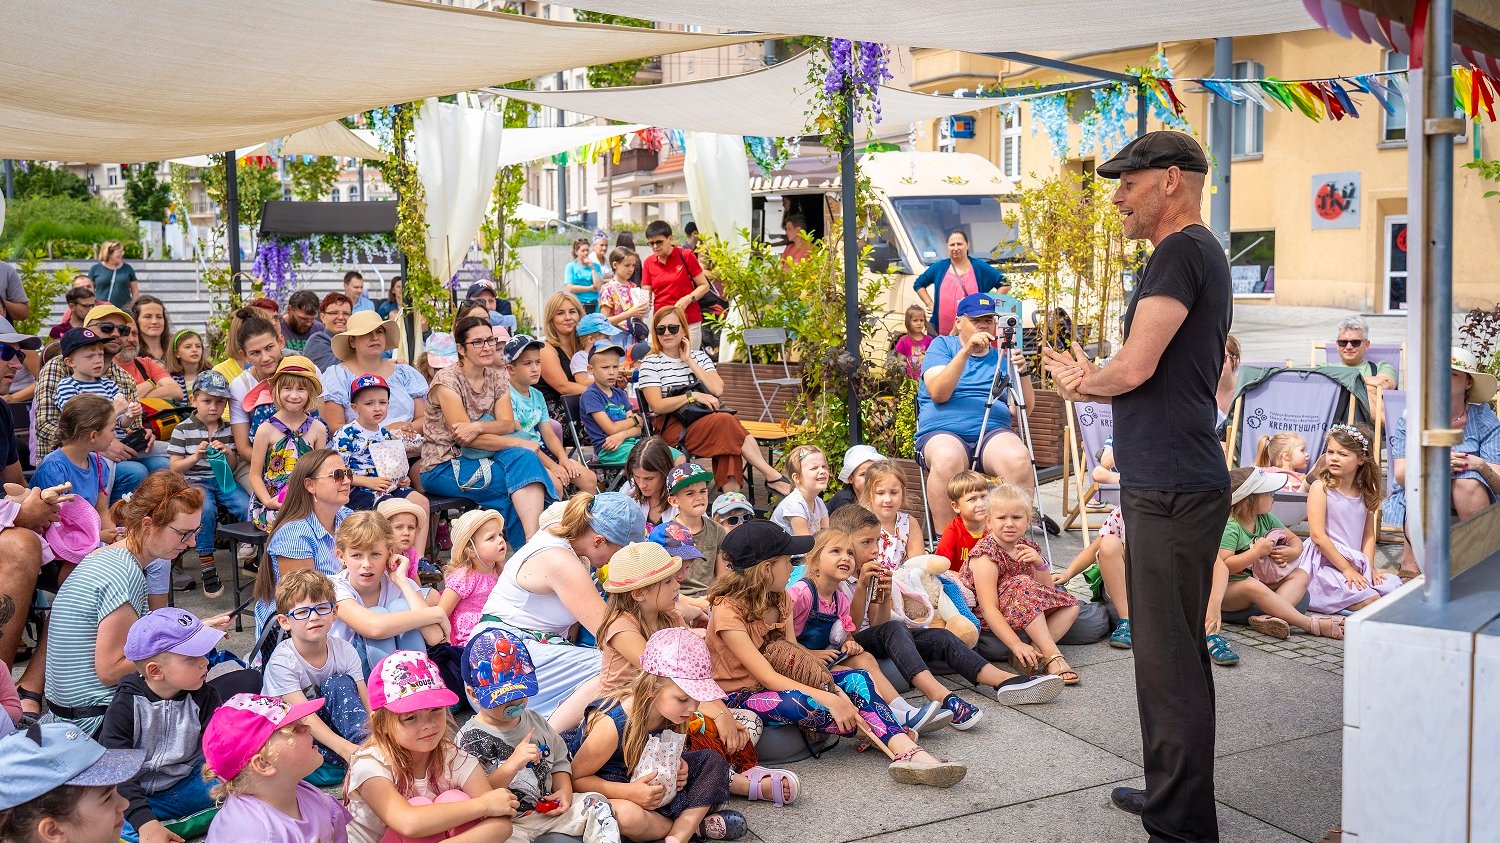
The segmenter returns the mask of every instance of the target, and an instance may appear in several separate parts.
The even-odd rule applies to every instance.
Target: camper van
[[[918,152],[884,152],[863,155],[857,163],[863,175],[869,176],[878,198],[881,214],[868,265],[873,271],[891,270],[898,275],[887,297],[886,323],[891,331],[900,331],[905,307],[919,302],[911,283],[930,265],[947,257],[947,233],[956,228],[966,231],[971,242],[971,257],[1005,268],[1015,262],[1015,230],[1003,218],[1013,207],[1013,186],[991,161],[973,153]],[[831,229],[831,219],[839,213],[840,187],[836,159],[795,159],[772,174],[752,178],[754,236],[775,244],[783,240],[782,222],[788,215],[801,214],[812,237],[821,237]]]

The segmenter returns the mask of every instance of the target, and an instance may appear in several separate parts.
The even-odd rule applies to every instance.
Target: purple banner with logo
[[[1286,432],[1300,433],[1306,441],[1311,465],[1321,455],[1327,430],[1336,420],[1337,407],[1346,392],[1338,382],[1317,373],[1294,371],[1281,371],[1242,393],[1241,435],[1237,466],[1253,466],[1260,437]]]
[[[1097,455],[1113,433],[1113,420],[1111,405],[1092,402],[1076,402],[1074,407],[1080,444],[1083,451],[1084,469],[1087,474],[1098,464]]]

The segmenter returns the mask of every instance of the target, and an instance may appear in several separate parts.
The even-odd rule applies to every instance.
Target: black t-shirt
[[[1154,374],[1140,386],[1113,399],[1115,450],[1122,488],[1174,492],[1208,491],[1228,488],[1227,464],[1215,433],[1217,408],[1215,396],[1232,316],[1232,298],[1229,266],[1216,235],[1200,224],[1165,237],[1146,264],[1126,312],[1124,330],[1128,340],[1138,301],[1148,296],[1167,295],[1186,305],[1189,313],[1163,353]]]
[[[14,431],[14,420],[12,416],[10,406],[2,406],[0,410],[0,468],[5,468],[20,461],[22,453],[21,448]]]

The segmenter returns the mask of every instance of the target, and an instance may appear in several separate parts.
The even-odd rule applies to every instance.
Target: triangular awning
[[[576,67],[760,40],[758,35],[729,36],[560,22],[411,0],[264,0],[251,4],[211,0],[168,2],[161,0],[12,0],[1,5],[7,37],[0,65],[0,158],[125,162],[159,160],[245,147],[315,127],[367,109],[516,81]]]

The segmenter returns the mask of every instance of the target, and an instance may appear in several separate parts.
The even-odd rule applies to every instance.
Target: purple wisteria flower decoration
[[[871,123],[878,121],[880,114],[879,89],[884,82],[892,78],[889,68],[889,56],[884,46],[875,42],[859,42],[836,38],[829,41],[829,66],[823,82],[823,94],[830,100],[843,94],[851,97],[855,105],[855,118],[862,122],[868,117]]]

